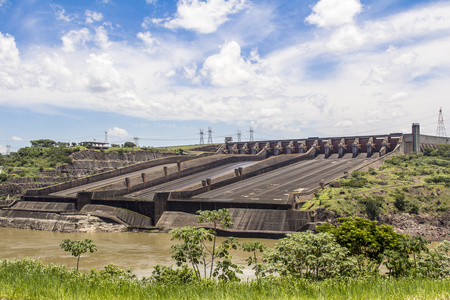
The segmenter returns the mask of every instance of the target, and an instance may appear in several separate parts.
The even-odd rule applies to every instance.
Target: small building
[[[86,142],[81,142],[80,145],[87,148],[94,149],[108,149],[109,147],[109,143],[93,141],[88,141]]]

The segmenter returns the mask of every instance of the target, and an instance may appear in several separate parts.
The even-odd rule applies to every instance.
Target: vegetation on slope
[[[309,209],[325,208],[335,212],[341,216],[360,215],[372,218],[382,214],[404,212],[415,214],[426,213],[441,213],[450,211],[450,145],[439,145],[437,149],[425,149],[424,153],[418,154],[398,155],[386,161],[378,170],[370,169],[366,171],[355,171],[349,176],[330,183],[329,187],[317,191],[314,198],[306,203],[302,208]]]

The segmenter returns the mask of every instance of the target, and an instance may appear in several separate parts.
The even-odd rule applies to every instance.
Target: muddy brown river
[[[129,268],[139,277],[151,275],[154,265],[175,265],[175,261],[170,257],[171,245],[178,243],[171,240],[171,235],[162,233],[135,233],[131,232],[119,233],[66,233],[32,230],[16,229],[0,227],[0,259],[9,259],[29,257],[38,259],[45,263],[62,264],[72,268],[76,268],[76,259],[67,252],[63,251],[59,246],[63,239],[79,240],[89,238],[96,244],[98,251],[92,254],[88,253],[81,256],[80,263],[80,269],[85,271],[94,268],[100,269],[109,264],[114,264],[124,269]],[[246,264],[245,260],[250,254],[242,251],[233,252],[234,262],[246,267],[241,278],[252,278],[253,274]],[[274,247],[276,240],[262,239],[247,239],[241,238],[240,242],[260,240],[270,248]]]

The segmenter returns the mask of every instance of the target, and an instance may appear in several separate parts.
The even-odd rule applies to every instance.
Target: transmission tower
[[[11,145],[10,147],[10,145],[6,145],[6,154],[10,154]]]
[[[238,142],[241,142],[241,132],[242,131],[238,130],[237,131]]]
[[[106,134],[108,134],[106,130],[105,132],[105,139],[104,143],[107,144],[109,144],[108,139],[108,135]]]
[[[204,144],[204,133],[203,129],[200,129],[200,134],[199,132],[200,136],[200,140],[199,144],[202,145]]]
[[[250,127],[250,141],[254,141],[253,132],[254,132],[253,127]]]
[[[438,123],[437,127],[436,136],[447,137],[443,118],[442,112],[442,108],[440,108],[439,112]]]
[[[210,127],[208,127],[208,144],[212,144],[213,143],[212,138],[212,128]]]
[[[134,144],[137,146],[135,147],[139,147],[139,138],[138,137],[134,137]]]

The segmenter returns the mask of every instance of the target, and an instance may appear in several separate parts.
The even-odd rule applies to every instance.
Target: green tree
[[[349,249],[351,256],[363,255],[368,258],[376,260],[380,265],[383,258],[383,254],[385,250],[396,250],[398,245],[398,239],[406,236],[404,235],[396,233],[392,228],[392,226],[384,225],[378,225],[378,221],[372,221],[364,218],[356,217],[347,217],[343,218],[339,218],[339,222],[337,226],[327,223],[316,227],[319,232],[325,232],[330,233],[335,236],[336,240],[340,245]]]
[[[367,196],[357,201],[364,207],[365,214],[366,213],[369,218],[374,219],[382,212],[383,208],[384,198],[381,196]]]
[[[255,271],[255,275],[258,280],[261,276],[265,276],[265,266],[261,264],[258,263],[257,254],[258,252],[263,253],[267,248],[262,242],[258,241],[253,241],[255,242],[247,242],[243,243],[241,248],[243,251],[252,253],[252,256],[249,257],[245,260],[248,264],[248,266],[254,265],[252,269]]]
[[[190,263],[198,279],[202,275],[206,278],[210,278],[217,277],[221,280],[238,280],[236,273],[243,273],[240,269],[242,268],[231,262],[230,250],[236,250],[239,244],[236,238],[230,237],[227,238],[217,247],[217,234],[216,230],[219,225],[224,229],[232,225],[228,209],[222,209],[215,211],[198,211],[197,216],[199,223],[209,223],[213,228],[209,229],[186,226],[181,228],[174,228],[169,232],[173,235],[172,240],[176,239],[184,243],[172,246],[172,256],[176,261],[177,266],[181,266],[186,263]]]
[[[282,276],[290,275],[318,280],[322,279],[340,276],[348,276],[356,271],[355,265],[353,260],[349,259],[349,253],[348,249],[338,244],[332,234],[322,232],[317,234],[309,232],[299,232],[292,234],[287,234],[287,237],[279,240],[273,250],[267,252],[263,260],[269,264],[269,271],[278,273]]]
[[[136,144],[131,142],[126,142],[123,144],[123,148],[132,148],[136,147]]]
[[[76,270],[78,271],[79,267],[80,256],[88,251],[91,253],[97,251],[96,245],[89,239],[80,240],[76,240],[64,239],[60,246],[64,251],[71,252],[72,256],[77,257],[77,266]]]
[[[34,140],[30,141],[32,147],[34,148],[41,147],[45,148],[54,147],[56,144],[56,142],[52,140],[48,139],[41,139],[37,140]]]

